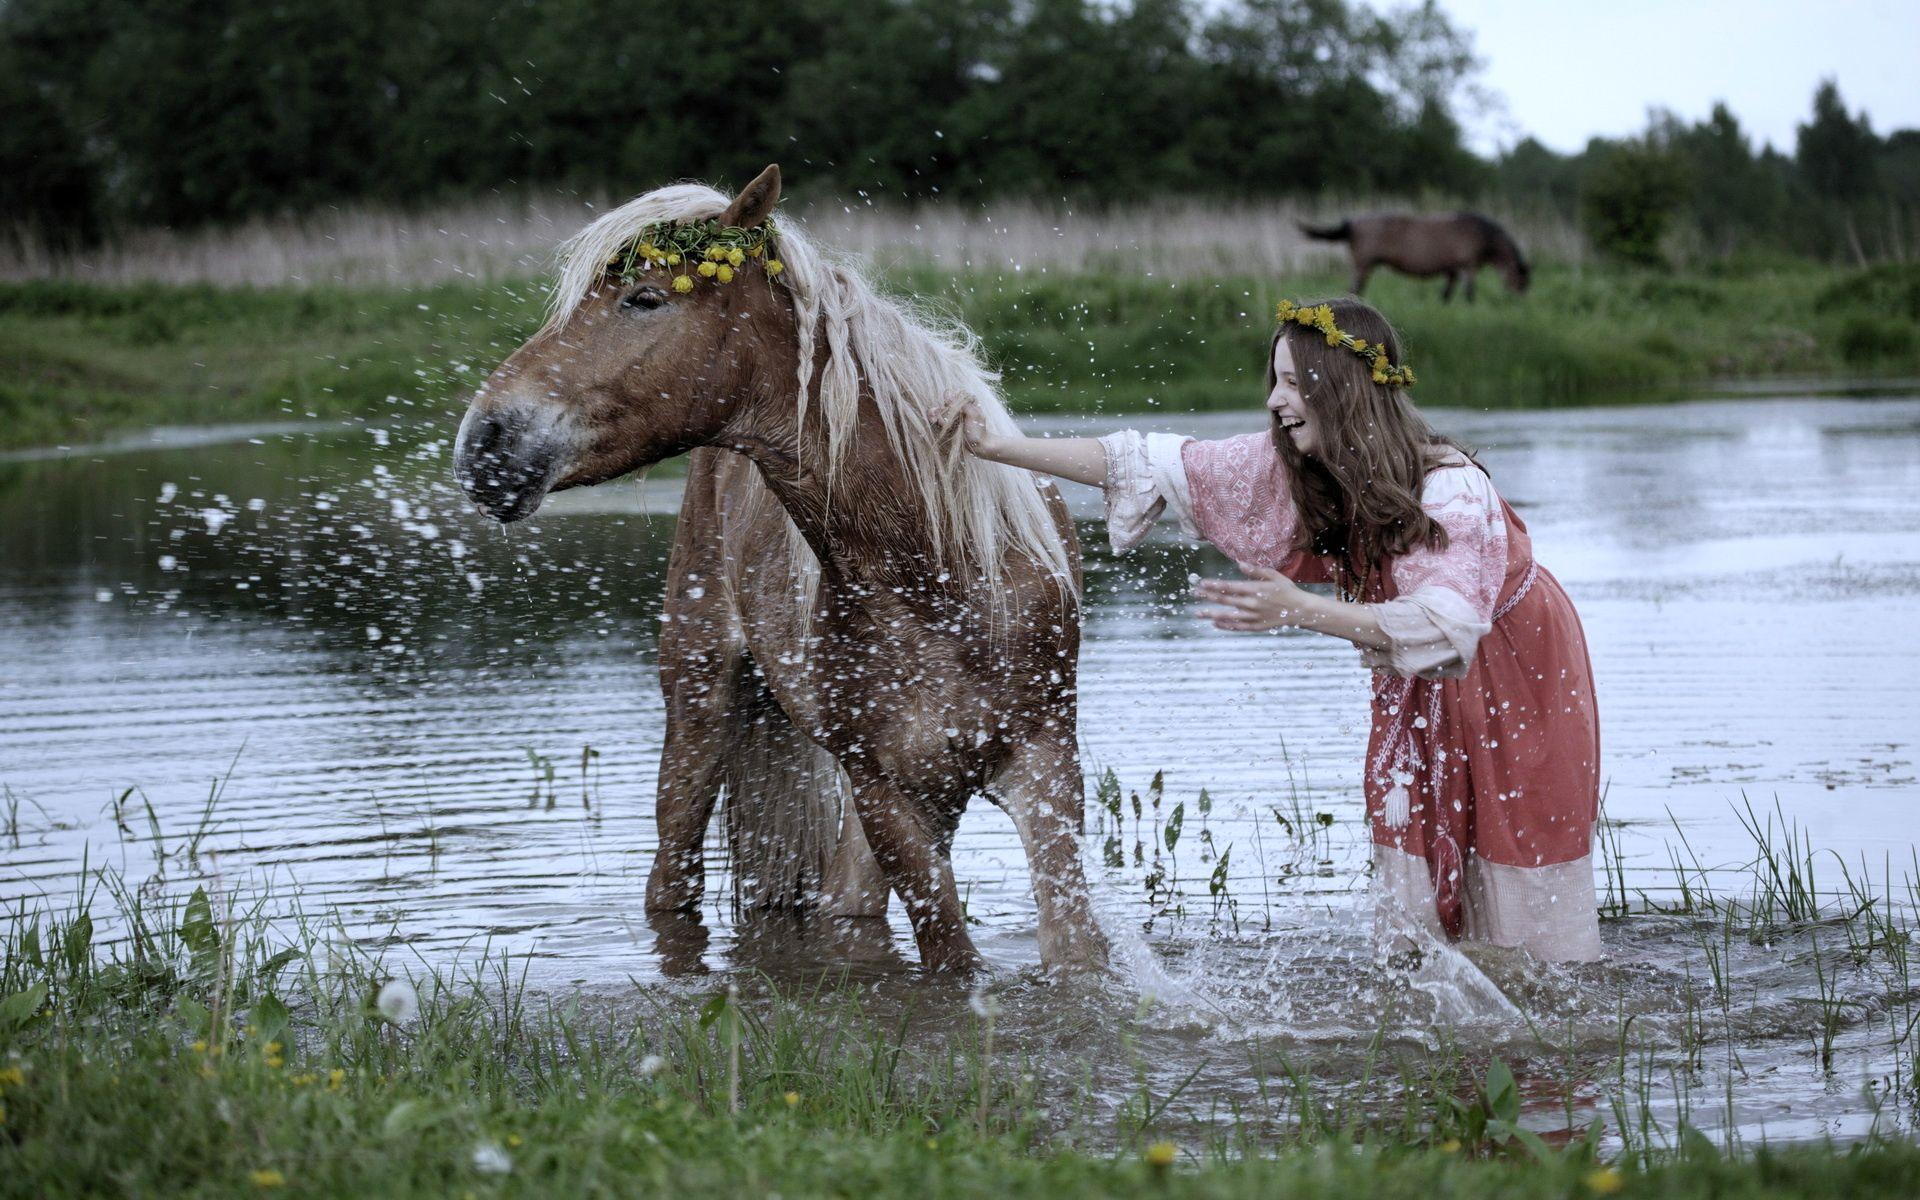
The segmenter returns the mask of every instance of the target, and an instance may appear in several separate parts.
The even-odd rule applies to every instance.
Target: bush
[[[1630,143],[1613,149],[1588,175],[1581,202],[1582,225],[1597,253],[1619,262],[1649,266],[1666,266],[1666,259],[1661,246],[1669,225],[1688,191],[1684,169],[1674,156],[1646,144]]]
[[[1868,365],[1884,359],[1898,359],[1911,355],[1920,339],[1912,322],[1893,317],[1864,314],[1854,314],[1846,318],[1841,325],[1837,341],[1843,359],[1850,365]]]

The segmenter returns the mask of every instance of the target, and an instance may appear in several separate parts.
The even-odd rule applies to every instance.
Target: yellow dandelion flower
[[[1584,1178],[1584,1183],[1590,1191],[1597,1195],[1609,1195],[1620,1191],[1624,1186],[1624,1181],[1618,1171],[1610,1167],[1603,1167],[1587,1174]]]
[[[719,268],[713,261],[701,262],[696,269],[698,274],[703,277],[711,278],[717,274]]]
[[[737,247],[728,251],[726,258],[728,263],[735,267],[741,266],[744,262],[746,256],[744,252]]]
[[[286,1182],[284,1174],[277,1169],[262,1169],[251,1171],[249,1175],[250,1181],[256,1186],[262,1188],[276,1188],[284,1186]]]
[[[691,277],[681,273],[673,278],[672,286],[675,291],[683,294],[691,291],[693,287],[693,281]]]
[[[1276,310],[1276,320],[1283,322],[1291,319],[1297,311],[1295,303],[1290,300],[1281,300],[1278,304]]]
[[[719,282],[723,284],[730,283],[734,277],[734,272],[731,266],[725,264],[718,266],[716,274]]]
[[[1415,377],[1411,368],[1404,367],[1399,371],[1404,385],[1410,387],[1415,384]]]
[[[779,260],[775,259],[768,259],[766,263],[766,270],[770,276],[776,276],[783,272],[785,268]]]
[[[203,1039],[192,1042],[191,1049],[197,1053],[205,1053],[208,1048],[208,1043]]]
[[[757,259],[763,257],[765,252],[763,246],[755,246],[747,252],[748,257]]]
[[[1442,1153],[1450,1154],[1457,1153],[1461,1147],[1461,1142],[1457,1139],[1449,1139],[1438,1144],[1435,1148]]]
[[[25,1073],[19,1066],[12,1066],[0,1071],[0,1085],[17,1088],[25,1085]]]
[[[1165,1169],[1171,1166],[1175,1160],[1177,1153],[1177,1147],[1172,1142],[1160,1141],[1149,1145],[1144,1153],[1144,1157],[1149,1166],[1159,1169]]]
[[[794,1107],[798,1105],[800,1101],[800,1097],[797,1092],[789,1091],[783,1094],[784,1101],[788,1107]]]
[[[718,262],[726,257],[727,253],[726,248],[716,245],[709,247],[706,252],[706,257],[711,261]]]
[[[347,1072],[343,1069],[335,1068],[328,1071],[328,1090],[337,1090],[343,1085]]]
[[[676,266],[681,264],[682,260],[682,256],[678,253],[670,253],[665,256],[665,260],[668,265]]]
[[[523,1144],[523,1138],[516,1133],[510,1133],[505,1136],[505,1142],[508,1147],[513,1148],[517,1148]]]

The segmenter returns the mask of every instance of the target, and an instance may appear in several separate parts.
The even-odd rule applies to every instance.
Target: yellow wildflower
[[[261,1188],[277,1188],[285,1185],[286,1180],[283,1173],[275,1169],[261,1169],[250,1172],[249,1178],[254,1185]]]
[[[1161,1141],[1148,1145],[1144,1157],[1149,1166],[1159,1169],[1166,1169],[1172,1165],[1177,1155],[1177,1149],[1172,1142]]]
[[[701,262],[696,269],[700,276],[709,278],[714,277],[720,268],[713,261]]]
[[[11,1066],[0,1071],[0,1086],[12,1087],[17,1088],[25,1085],[25,1077],[23,1070],[18,1066]]]
[[[676,253],[670,253],[664,257],[667,264],[677,266],[682,262],[682,258],[680,254]]]
[[[1587,1188],[1596,1195],[1609,1195],[1620,1191],[1624,1185],[1624,1181],[1618,1171],[1610,1167],[1603,1167],[1587,1174],[1584,1179]]]
[[[208,1043],[203,1039],[192,1042],[191,1049],[197,1053],[205,1053],[208,1048]]]
[[[507,1146],[511,1148],[516,1148],[522,1145],[523,1141],[522,1137],[516,1133],[508,1133],[504,1139]]]
[[[676,292],[684,293],[691,292],[693,285],[693,280],[689,276],[683,274],[674,276],[672,286]]]
[[[783,264],[777,259],[767,259],[766,266],[767,273],[771,276],[776,276],[783,272],[784,268]]]
[[[1369,344],[1365,339],[1355,338],[1352,344],[1352,348],[1359,353],[1366,354],[1369,348]]]
[[[1456,1153],[1461,1149],[1461,1142],[1457,1139],[1448,1139],[1434,1147],[1441,1152],[1448,1154]]]
[[[1290,300],[1281,300],[1278,304],[1276,310],[1276,320],[1283,322],[1290,320],[1297,310],[1296,305]]]
[[[736,268],[745,262],[745,253],[741,250],[737,248],[730,249],[726,256],[728,263]]]
[[[793,1107],[798,1105],[800,1101],[800,1097],[797,1092],[789,1091],[782,1096],[788,1107]]]
[[[731,282],[734,276],[734,272],[732,267],[728,265],[720,265],[717,269],[717,277],[719,282],[723,284]]]
[[[723,247],[716,245],[709,247],[706,252],[706,256],[710,261],[718,262],[726,258],[728,251]]]
[[[328,1071],[328,1090],[337,1090],[343,1085],[347,1072],[343,1069],[335,1068]]]
[[[763,246],[755,246],[747,252],[748,257],[757,259],[763,257],[765,252]]]

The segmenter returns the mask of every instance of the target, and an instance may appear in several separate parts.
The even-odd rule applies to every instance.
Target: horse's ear
[[[779,200],[781,187],[781,176],[778,164],[770,164],[739,192],[720,219],[721,225],[752,229],[771,216]]]

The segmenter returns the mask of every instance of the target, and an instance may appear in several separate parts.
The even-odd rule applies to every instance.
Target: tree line
[[[8,235],[74,245],[141,224],[185,227],[362,202],[403,205],[559,186],[618,196],[681,176],[738,182],[776,159],[807,193],[899,201],[1013,195],[1109,203],[1173,195],[1383,195],[1543,206],[1587,219],[1602,250],[1644,260],[1681,224],[1718,254],[1759,244],[1818,254],[1892,255],[1919,202],[1920,160],[1911,131],[1880,139],[1832,93],[1792,155],[1753,148],[1724,109],[1699,127],[1672,121],[1642,137],[1562,157],[1530,141],[1490,162],[1467,149],[1457,114],[1476,84],[1470,38],[1430,3],[1384,13],[1350,0],[1130,0],[732,0],[720,6],[646,0],[279,0],[0,0],[0,203]],[[1847,214],[1811,229],[1802,208],[1839,202]]]

